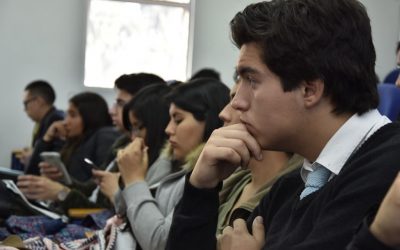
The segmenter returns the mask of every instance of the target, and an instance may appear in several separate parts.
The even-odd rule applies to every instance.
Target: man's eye
[[[253,88],[255,86],[257,82],[256,81],[253,77],[249,76],[246,77],[246,82],[252,86]]]

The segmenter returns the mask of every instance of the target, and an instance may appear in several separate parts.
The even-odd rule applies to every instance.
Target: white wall
[[[194,44],[194,51],[193,72],[205,66],[212,66],[220,70],[223,74],[223,78],[224,82],[230,85],[232,80],[233,68],[236,62],[237,50],[232,44],[229,37],[229,22],[235,14],[249,4],[258,1],[244,0],[217,0],[196,0],[196,10]],[[400,0],[359,0],[365,5],[370,16],[373,36],[377,54],[376,71],[381,80],[395,65],[395,50],[396,44],[400,37]]]
[[[40,78],[45,79],[52,83],[58,94],[56,105],[61,108],[65,108],[69,97],[85,89],[83,83],[84,52],[87,0],[0,0],[0,70],[1,74],[0,91],[0,150],[0,165],[8,166],[10,161],[10,150],[29,144],[33,123],[28,119],[23,111],[22,102],[22,95],[23,89],[28,82]],[[195,24],[193,60],[193,72],[204,67],[213,67],[220,71],[224,82],[230,85],[238,51],[231,43],[229,35],[229,22],[235,13],[253,1],[247,0],[196,0]],[[394,45],[399,35],[399,0],[362,0],[371,15],[374,38],[378,56],[377,71],[381,77],[394,66]],[[90,89],[104,95],[111,105],[114,91],[102,89]]]
[[[397,40],[400,40],[400,0],[360,0],[366,7],[371,20],[372,32],[377,56],[376,67],[376,71],[380,79],[383,80],[386,74],[396,66],[396,58],[395,53]]]
[[[217,0],[196,0],[196,9],[195,14],[193,63],[192,70],[193,73],[204,67],[213,67],[222,73],[222,81],[228,85],[232,85],[234,68],[236,64],[238,53],[238,49],[231,43],[230,34],[229,23],[236,13],[249,4],[256,2],[249,0]]]
[[[0,165],[8,166],[10,161],[10,153],[13,148],[21,147],[30,143],[33,124],[25,114],[23,110],[22,100],[23,90],[27,83],[36,79],[45,79],[52,83],[57,93],[56,106],[65,109],[67,105],[67,100],[73,95],[83,90],[83,79],[84,49],[87,0],[0,0],[0,70],[1,74],[0,91],[1,95],[0,102],[0,114],[2,118],[0,122]],[[112,89],[105,92],[111,97]]]

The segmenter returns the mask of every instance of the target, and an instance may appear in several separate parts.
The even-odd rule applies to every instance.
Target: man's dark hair
[[[400,50],[400,41],[398,41],[397,44],[396,51],[396,55]]]
[[[215,79],[219,81],[221,80],[220,77],[220,73],[215,70],[211,68],[205,68],[203,69],[202,69],[193,74],[192,77],[188,80],[191,80],[201,78],[210,78]]]
[[[263,2],[250,5],[236,15],[230,23],[233,41],[239,48],[246,44],[255,42],[262,52],[261,58],[270,70],[280,77],[285,92],[297,88],[302,81],[310,81],[321,79],[324,83],[324,95],[329,97],[335,107],[333,111],[337,114],[344,113],[356,113],[360,114],[377,107],[379,101],[376,84],[375,64],[376,56],[371,34],[370,20],[364,6],[356,0],[275,0],[268,2]]]
[[[56,95],[54,90],[50,84],[46,81],[42,80],[37,80],[30,83],[25,87],[25,91],[28,91],[31,95],[35,96],[39,96],[43,98],[46,103],[52,106],[56,98]]]
[[[123,90],[131,94],[132,95],[134,95],[142,88],[151,84],[157,83],[161,83],[166,84],[166,82],[160,77],[154,74],[148,73],[137,73],[135,74],[125,74],[121,76],[115,80],[115,87],[121,90]]]

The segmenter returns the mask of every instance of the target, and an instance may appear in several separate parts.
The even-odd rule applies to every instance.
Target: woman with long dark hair
[[[170,120],[165,131],[168,135],[169,140],[166,150],[150,168],[149,162],[148,149],[143,139],[137,138],[129,145],[118,153],[117,159],[124,187],[121,193],[122,198],[125,202],[126,207],[119,207],[119,213],[125,214],[130,223],[133,237],[128,241],[122,243],[117,240],[117,248],[138,249],[138,245],[145,249],[164,249],[168,234],[174,208],[182,194],[185,174],[193,167],[197,157],[202,148],[202,144],[208,139],[213,130],[222,126],[222,121],[218,118],[218,114],[229,101],[229,89],[220,81],[205,78],[190,81],[175,88],[166,97],[170,104],[169,110]],[[147,172],[162,169],[170,169],[172,173],[161,179],[157,185],[149,186],[145,180]],[[154,165],[162,159],[163,164]],[[156,192],[153,198],[152,193]]]
[[[58,139],[62,139],[64,143],[60,151],[61,159],[73,180],[72,186],[79,183],[88,181],[92,175],[90,168],[85,167],[84,158],[88,158],[93,161],[96,165],[100,165],[104,159],[106,153],[118,135],[118,134],[111,126],[112,122],[108,112],[108,106],[104,99],[98,94],[89,92],[85,92],[75,95],[70,99],[66,117],[63,121],[53,123],[47,131],[43,138],[39,141],[35,150],[34,155],[40,155],[41,152],[54,150],[57,146],[53,143]],[[19,177],[17,185],[20,189],[29,199],[36,200],[45,200],[64,201],[69,190],[66,186],[42,176],[26,175]]]
[[[170,91],[170,88],[164,84],[154,84],[140,90],[135,97],[124,106],[123,113],[123,124],[126,130],[130,132],[131,140],[138,138],[142,138],[147,146],[148,151],[149,164],[152,165],[160,155],[162,147],[167,139],[167,136],[164,130],[167,125],[169,120],[168,109],[169,105],[163,97]],[[86,200],[81,199],[75,201],[82,207],[109,207],[114,201],[115,194],[118,190],[118,182],[119,173],[114,173],[119,170],[115,161],[109,171],[102,171],[94,170],[93,173],[98,180],[99,189],[101,192],[95,200],[95,203],[91,202],[88,204],[87,197]],[[146,175],[146,180],[149,185],[155,184],[162,178],[169,173],[169,169],[158,169],[156,172],[157,166],[154,170],[150,170]],[[153,165],[158,166],[160,161]]]

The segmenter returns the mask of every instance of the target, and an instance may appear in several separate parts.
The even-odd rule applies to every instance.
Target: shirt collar
[[[386,116],[383,116],[375,109],[360,115],[354,114],[351,118],[347,120],[331,138],[325,146],[317,158],[316,161],[332,172],[334,175],[338,175],[347,160],[370,136],[383,126],[391,122]],[[304,182],[308,174],[308,173],[314,170],[315,166],[305,158],[301,174]]]

